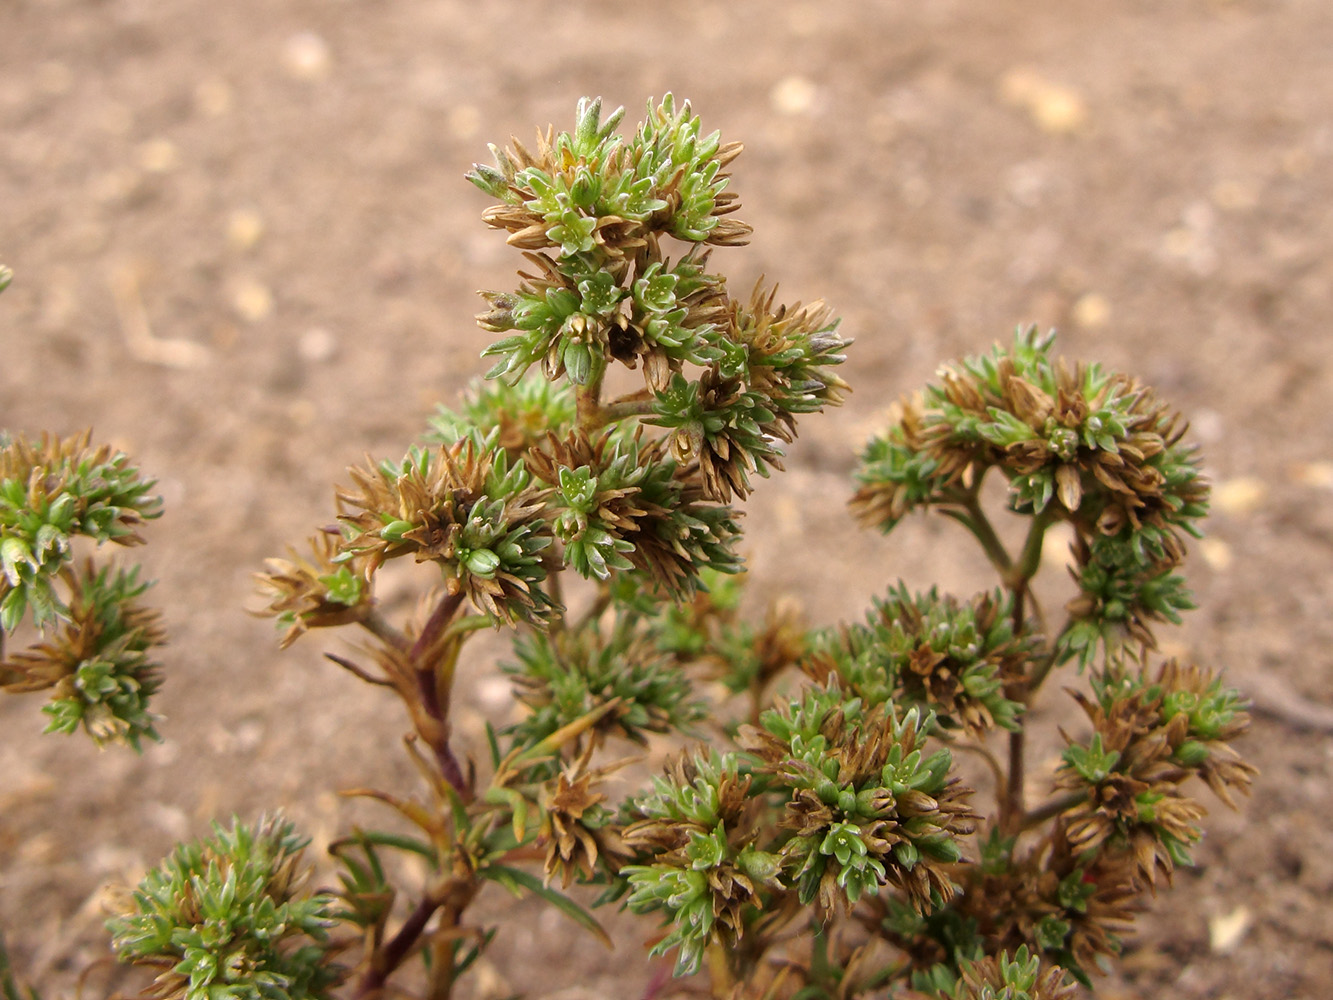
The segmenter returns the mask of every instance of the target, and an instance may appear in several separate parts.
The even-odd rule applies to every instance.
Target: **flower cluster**
[[[478,318],[484,327],[495,332],[517,331],[486,351],[501,358],[489,375],[515,379],[537,361],[549,380],[565,375],[578,386],[599,378],[610,356],[634,367],[642,357],[651,382],[659,384],[671,365],[707,363],[713,356],[714,319],[726,308],[722,280],[705,272],[706,254],[692,251],[674,265],[661,255],[660,238],[667,235],[695,246],[743,244],[751,228],[723,217],[738,207],[723,169],[740,151],[739,144],[721,145],[717,132],[704,137],[687,102],[678,109],[669,95],[660,105],[649,105],[649,118],[628,144],[616,132],[623,108],[601,123],[601,100],[580,101],[574,133],[539,135],[535,154],[515,141],[512,151],[493,150],[495,166],[478,165],[468,178],[501,202],[482,215],[488,225],[510,231],[509,243],[525,251],[533,268],[516,293],[483,292],[490,309]]]
[[[1249,719],[1239,695],[1207,671],[1172,660],[1162,665],[1154,677],[1147,671],[1094,681],[1092,697],[1077,695],[1094,731],[1086,742],[1072,742],[1066,750],[1056,779],[1059,787],[1085,796],[1062,817],[1072,849],[1077,852],[1125,852],[1134,862],[1139,880],[1151,886],[1160,874],[1169,878],[1177,865],[1190,865],[1189,846],[1199,839],[1203,806],[1182,792],[1182,785],[1193,776],[1201,777],[1225,803],[1234,804],[1232,791],[1247,791],[1255,769],[1241,761],[1229,743],[1246,730]]]
[[[235,821],[229,830],[216,825],[213,837],[183,845],[141,881],[125,914],[107,922],[119,959],[159,971],[149,996],[169,1000],[206,997],[222,1000],[270,1000],[281,996],[301,1000],[325,997],[341,975],[327,951],[327,928],[332,922],[332,897],[304,892],[308,872],[301,862],[305,840],[280,816],[265,816],[251,826]]]
[[[872,895],[886,882],[904,893],[914,907],[925,911],[954,892],[948,869],[962,858],[960,838],[971,831],[970,792],[951,772],[952,756],[946,747],[927,755],[923,745],[934,720],[913,708],[900,715],[890,704],[868,705],[847,696],[835,682],[763,714],[759,727],[742,727],[739,743],[756,756],[765,775],[789,795],[781,825],[793,834],[780,853],[803,905],[817,901],[825,913],[849,909],[864,894]]]
[[[1126,639],[1154,646],[1153,622],[1179,621],[1179,612],[1195,605],[1177,569],[1185,554],[1183,536],[1198,534],[1198,521],[1206,514],[1208,491],[1192,447],[1183,441],[1185,422],[1135,380],[1093,364],[1072,366],[1050,356],[1054,337],[1020,329],[1012,345],[943,369],[940,382],[902,405],[894,423],[865,447],[852,506],[864,524],[890,530],[913,508],[934,506],[977,531],[975,509],[981,481],[990,468],[998,469],[1008,482],[1010,509],[1033,517],[1041,526],[1060,519],[1075,528],[1075,578],[1081,593],[1069,606],[1070,625],[1057,639],[1058,658],[1088,664],[1099,651],[1111,656]]]
[[[449,446],[475,432],[487,436],[496,433],[495,445],[504,450],[511,464],[522,459],[529,449],[542,443],[551,434],[563,439],[576,425],[576,403],[571,386],[535,378],[524,378],[514,383],[477,381],[472,384],[456,410],[440,405],[430,421],[429,443]]]
[[[903,1000],[1071,1000],[1075,995],[1076,985],[1067,981],[1064,970],[1056,966],[1043,966],[1039,957],[1024,946],[1016,951],[1011,959],[1007,951],[976,961],[962,963],[962,975],[954,979],[951,974],[944,977],[953,982],[951,986],[943,982],[932,982],[928,993],[916,989],[900,994]]]
[[[160,687],[160,665],[149,658],[153,649],[166,641],[158,613],[139,604],[137,599],[149,586],[139,581],[137,570],[95,569],[90,562],[76,572],[67,567],[59,574],[70,596],[64,619],[52,640],[40,642],[0,663],[0,689],[16,693],[51,689],[51,698],[44,710],[51,718],[46,731],[72,733],[82,727],[98,745],[121,740],[138,750],[143,737],[159,739],[147,701]]]
[[[912,961],[914,982],[946,989],[960,967],[989,955],[1022,948],[1058,966],[1083,983],[1120,949],[1120,936],[1129,929],[1142,904],[1132,865],[1124,857],[1075,855],[1059,828],[1019,854],[1014,839],[993,830],[982,843],[980,863],[959,869],[959,892],[949,904],[922,915],[893,900],[877,909],[871,929],[902,949]]]
[[[286,629],[280,646],[284,649],[309,628],[332,627],[364,620],[372,607],[366,581],[345,561],[339,561],[341,543],[346,540],[334,528],[315,535],[309,541],[311,554],[308,559],[291,550],[288,558],[271,558],[266,561],[266,572],[257,575],[258,590],[271,599],[265,613],[275,616],[278,626]]]
[[[864,521],[888,529],[913,505],[954,503],[956,488],[971,488],[991,466],[1001,469],[1010,483],[1010,503],[1014,510],[1041,513],[1055,500],[1065,515],[1076,515],[1108,537],[1138,532],[1143,544],[1169,548],[1180,530],[1191,532],[1194,521],[1206,512],[1206,494],[1190,449],[1181,444],[1184,422],[1130,377],[1106,371],[1098,364],[1070,366],[1049,356],[1054,335],[1039,336],[1035,327],[1018,332],[1013,345],[942,369],[942,383],[929,386],[920,400],[908,401],[891,434],[877,440],[867,452],[856,504]]]
[[[77,568],[73,565],[75,537],[130,546],[142,543],[138,528],[161,513],[160,498],[152,494],[153,481],[144,478],[123,453],[91,445],[89,433],[66,438],[44,437],[36,443],[0,434],[0,690],[12,693],[50,691],[47,732],[71,733],[81,728],[99,745],[119,741],[140,750],[142,737],[157,738],[148,702],[160,685],[159,665],[152,660],[152,650],[166,641],[158,616],[138,601],[152,582],[139,580],[138,569],[99,569],[90,561]],[[5,655],[5,637],[16,630],[28,611],[42,638],[25,650]]]
[[[976,736],[995,726],[1016,730],[1022,705],[1005,696],[1005,685],[1021,680],[1038,643],[1035,636],[1014,634],[1009,600],[999,593],[984,593],[965,604],[934,589],[914,595],[901,583],[884,598],[876,600],[866,623],[823,634],[816,652],[801,663],[804,670],[820,682],[836,675],[842,685],[869,704],[918,705],[934,713],[941,726],[960,728]]]
[[[762,849],[758,841],[762,802],[752,791],[753,775],[738,755],[702,751],[673,760],[664,777],[654,778],[653,792],[634,803],[642,818],[624,830],[625,843],[651,863],[625,866],[620,873],[630,886],[629,907],[637,913],[662,911],[671,926],[653,949],[654,955],[678,948],[677,972],[697,971],[705,946],[716,940],[733,947],[744,935],[747,924],[764,908],[764,889],[781,890],[779,857]]]
[[[417,561],[438,563],[448,592],[465,594],[477,609],[499,621],[542,621],[550,614],[554,603],[539,585],[547,577],[541,553],[553,542],[543,503],[545,496],[521,462],[510,465],[504,451],[494,447],[494,438],[474,433],[435,451],[414,447],[400,463],[351,471],[355,486],[337,494],[346,511],[340,518],[353,530],[341,544],[341,553],[360,558],[368,579],[383,561],[411,553]]]
[[[564,379],[584,389],[597,389],[610,362],[644,368],[645,394],[622,401],[669,431],[672,452],[682,466],[697,462],[706,499],[723,503],[750,493],[749,475],[780,466],[781,444],[792,440],[795,415],[839,404],[847,384],[830,370],[842,362],[847,341],[837,335],[837,323],[823,303],[788,307],[776,304],[774,291],[757,289],[747,305],[731,300],[723,277],[708,270],[710,246],[744,243],[750,227],[726,217],[739,206],[722,169],[741,152],[738,144],[723,145],[716,133],[704,137],[688,103],[678,107],[669,95],[658,105],[649,104],[648,119],[631,140],[615,134],[622,110],[602,122],[600,101],[581,102],[574,132],[540,136],[535,154],[516,142],[512,151],[495,150],[496,165],[476,167],[469,179],[501,202],[483,215],[490,225],[509,231],[511,244],[525,250],[529,266],[516,292],[483,292],[489,308],[477,318],[484,330],[507,334],[483,353],[500,358],[488,375],[514,382],[538,362],[546,380]],[[675,262],[663,253],[663,236],[689,245]],[[686,365],[704,369],[697,377],[686,377]]]
[[[638,571],[669,595],[681,596],[692,592],[703,569],[735,573],[741,563],[733,548],[739,534],[733,515],[726,507],[706,502],[695,469],[681,466],[667,455],[662,441],[644,441],[641,435],[606,429],[591,438],[578,431],[561,440],[550,434],[542,446],[527,453],[534,477],[552,487],[549,503],[555,536],[563,543],[564,562],[585,577],[607,578],[614,571]]]
[[[160,498],[151,493],[155,481],[144,479],[125,454],[104,445],[93,448],[89,431],[66,439],[45,435],[36,443],[0,434],[0,628],[12,633],[29,607],[38,628],[67,615],[69,611],[54,585],[58,570],[70,560],[72,540],[76,535],[129,546],[143,542],[137,528],[161,513]]]
[[[543,806],[544,824],[540,837],[546,841],[544,872],[548,882],[556,873],[560,874],[563,888],[567,888],[576,877],[588,882],[594,878],[599,863],[614,876],[629,859],[614,813],[604,805],[607,795],[596,790],[598,775],[576,764],[548,782]]]
[[[683,461],[693,456],[701,468],[707,497],[729,503],[733,494],[744,498],[750,493],[749,473],[766,476],[770,467],[781,469],[781,443],[794,440],[796,414],[819,411],[825,405],[840,405],[847,387],[842,379],[825,368],[843,363],[847,341],[837,335],[837,324],[823,303],[788,307],[775,304],[775,291],[757,286],[748,304],[734,303],[720,355],[694,383],[677,374],[655,393],[653,423],[671,430],[672,451]]]
[[[530,746],[614,700],[614,707],[600,718],[594,731],[600,734],[615,733],[639,743],[646,743],[647,734],[678,730],[703,717],[703,707],[674,659],[656,648],[652,636],[628,615],[621,615],[608,635],[593,622],[577,628],[521,636],[513,645],[517,661],[503,667],[514,680],[517,696],[532,712],[512,729],[517,746]]]

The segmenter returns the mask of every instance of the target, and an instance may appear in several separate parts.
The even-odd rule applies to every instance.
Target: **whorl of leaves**
[[[1069,365],[1051,357],[1054,335],[1040,336],[1035,327],[1017,331],[1013,345],[943,368],[940,382],[928,386],[922,397],[902,402],[898,417],[886,432],[872,440],[863,454],[853,506],[864,523],[890,530],[911,508],[958,505],[991,467],[999,469],[1009,482],[1011,508],[1039,515],[1054,503],[1057,516],[1073,521],[1085,535],[1115,538],[1143,551],[1177,560],[1183,551],[1180,534],[1197,534],[1197,521],[1207,512],[1207,491],[1191,447],[1183,442],[1185,422],[1133,379],[1092,364]]]
[[[674,659],[656,649],[650,635],[625,616],[605,635],[594,623],[550,633],[533,633],[516,638],[514,649],[517,661],[504,665],[505,672],[513,678],[517,696],[529,709],[531,714],[511,728],[517,746],[530,746],[614,700],[617,706],[600,720],[594,732],[601,734],[614,733],[638,743],[646,743],[648,734],[678,731],[703,717],[703,707]]]
[[[746,925],[764,906],[764,889],[781,890],[780,859],[756,842],[763,802],[751,793],[752,776],[741,756],[704,750],[677,757],[668,766],[665,776],[654,778],[653,791],[633,804],[640,819],[624,829],[625,844],[640,853],[646,863],[626,866],[620,873],[631,889],[627,904],[635,913],[662,912],[669,929],[653,948],[654,955],[678,949],[677,975],[697,971],[707,944],[716,941],[733,946],[744,936]]]
[[[1056,778],[1058,787],[1087,796],[1064,812],[1062,821],[1074,851],[1125,851],[1134,861],[1140,883],[1151,886],[1160,875],[1169,878],[1177,866],[1193,864],[1188,848],[1200,838],[1204,807],[1184,792],[1183,783],[1197,774],[1226,804],[1234,806],[1233,791],[1247,792],[1255,769],[1244,762],[1229,744],[1248,728],[1249,718],[1240,695],[1207,671],[1172,660],[1164,663],[1153,677],[1144,666],[1137,676],[1125,674],[1094,680],[1093,696],[1075,695],[1094,728],[1090,739],[1068,745]]]
[[[833,685],[814,689],[761,715],[760,725],[742,727],[738,742],[761,762],[761,771],[788,795],[782,826],[794,834],[780,852],[802,904],[817,902],[825,913],[849,910],[863,894],[874,895],[886,881],[906,895],[914,907],[925,911],[955,891],[949,869],[962,858],[961,837],[971,831],[973,816],[966,801],[972,792],[951,775],[952,755],[944,746],[927,755],[924,744],[934,720],[913,707],[900,716],[893,705],[867,705]]]
[[[553,611],[553,601],[540,586],[547,576],[541,553],[553,542],[544,507],[545,491],[534,485],[522,461],[511,465],[504,451],[495,446],[496,431],[486,437],[476,432],[434,451],[414,446],[401,462],[350,470],[355,487],[339,491],[338,498],[346,511],[340,518],[350,529],[340,546],[342,556],[355,559],[368,580],[383,561],[410,554],[418,562],[438,563],[448,593],[464,593],[477,609],[502,622],[525,621],[541,624]]]
[[[155,482],[144,478],[126,455],[106,445],[92,447],[90,431],[64,439],[44,434],[37,443],[0,434],[0,628],[12,633],[30,607],[38,628],[67,615],[69,610],[55,585],[58,570],[72,558],[72,541],[75,535],[128,546],[143,543],[137,528],[161,513],[161,498],[150,493]]]
[[[302,862],[304,841],[291,823],[278,816],[264,816],[251,826],[235,820],[229,830],[215,824],[213,837],[179,845],[171,856],[142,880],[122,914],[107,921],[119,959],[158,970],[157,978],[147,995],[165,1000],[310,1000],[326,996],[341,974],[326,950],[334,899],[304,892],[308,873]]]
[[[803,669],[821,683],[835,675],[848,690],[869,704],[917,705],[934,713],[937,723],[978,735],[993,727],[1017,730],[1022,706],[1005,696],[1005,685],[1021,679],[1039,641],[1029,634],[1015,635],[1010,619],[1010,600],[999,593],[983,593],[964,603],[935,589],[913,595],[902,583],[875,603],[866,623],[823,634],[815,652],[802,663]]]
[[[166,642],[157,611],[143,607],[138,600],[150,584],[138,581],[138,570],[97,569],[89,562],[76,572],[66,566],[59,575],[70,597],[64,621],[56,628],[54,636],[0,662],[0,689],[16,693],[51,690],[50,702],[42,709],[50,718],[46,732],[72,733],[82,727],[98,745],[121,741],[139,751],[142,738],[159,739],[148,701],[160,686],[160,664],[151,659],[152,651]]]

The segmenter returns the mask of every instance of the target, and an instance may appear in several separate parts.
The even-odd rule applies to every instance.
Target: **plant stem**
[[[607,421],[600,401],[602,380],[604,372],[598,371],[586,384],[576,387],[576,402],[577,424],[579,430],[588,433],[604,425]]]
[[[466,908],[476,896],[479,886],[476,881],[452,878],[438,891],[425,893],[393,937],[371,955],[370,966],[359,983],[354,996],[358,998],[376,998],[382,995],[388,978],[402,963],[413,950],[434,914],[442,911],[441,928],[457,927]],[[455,980],[450,940],[444,949],[436,951],[429,995],[434,1000],[448,1000]]]
[[[560,632],[565,630],[567,609],[563,596],[563,588],[560,567],[547,565],[546,587],[547,595],[558,610],[551,618],[549,628],[551,632]]]
[[[410,658],[417,664],[428,650],[432,647],[443,632],[463,601],[462,591],[454,594],[447,594],[438,602],[409,652]]]
[[[406,650],[410,648],[411,642],[407,635],[393,625],[376,610],[372,609],[360,620],[359,624],[389,646],[399,650]]]
[[[1042,511],[1034,516],[1026,538],[1017,560],[1011,568],[1012,581],[1005,581],[1014,589],[1027,589],[1027,585],[1040,567],[1040,561],[1045,532],[1058,516],[1052,505],[1048,504]]]
[[[1006,579],[1012,570],[1012,560],[985,513],[981,508],[975,491],[971,491],[958,501],[961,510],[942,508],[940,512],[966,527],[980,543],[988,558],[1000,574],[1002,579]]]
[[[1087,800],[1087,792],[1072,792],[1051,800],[1031,811],[1024,814],[1016,825],[1016,832],[1027,830],[1042,824],[1073,806]]]
[[[654,400],[650,398],[627,397],[612,402],[601,408],[600,413],[603,423],[609,423],[631,416],[643,416],[653,413]]]
[[[442,903],[428,896],[424,896],[391,939],[371,956],[370,965],[357,987],[355,996],[359,998],[377,996],[383,988],[388,977],[403,961],[422,933],[427,923]]]
[[[718,942],[706,946],[705,959],[711,983],[711,995],[719,1000],[730,997],[736,982],[730,965],[730,956],[726,948]]]
[[[1010,835],[1017,832],[1016,826],[1024,815],[1024,803],[1023,784],[1025,780],[1025,743],[1023,730],[1009,733],[1008,776],[1004,786],[1003,796],[1000,805],[999,827]]]
[[[1004,586],[1012,594],[1011,623],[1015,635],[1021,633],[1026,617],[1031,580],[1040,567],[1040,559],[1045,532],[1057,515],[1053,508],[1049,505],[1034,516],[1018,557],[1002,575]],[[1025,727],[1009,734],[1008,778],[1000,808],[1000,828],[1011,834],[1018,832],[1025,816],[1024,790],[1025,778]],[[1006,686],[1006,698],[1028,704],[1035,688],[1030,682],[1020,681]]]
[[[1027,687],[1027,695],[1029,702],[1042,685],[1055,664],[1058,657],[1058,636],[1056,642],[1052,645],[1048,653],[1036,662],[1036,666],[1028,680]]]
[[[995,784],[995,792],[997,801],[1003,801],[1006,794],[1007,780],[1004,772],[994,753],[987,747],[979,743],[965,742],[952,743],[954,749],[969,752],[977,755],[984,761],[991,773]]]
[[[448,670],[441,670],[437,662],[425,662],[461,605],[464,596],[460,593],[445,595],[436,606],[408,654],[415,672],[422,708],[429,719],[436,723],[431,732],[421,732],[434,752],[442,776],[466,800],[470,795],[462,769],[449,744],[448,687],[452,683],[454,662],[457,654],[457,644],[451,644],[445,655]]]

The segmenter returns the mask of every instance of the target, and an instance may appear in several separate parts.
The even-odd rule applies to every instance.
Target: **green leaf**
[[[479,871],[480,876],[497,882],[515,891],[514,887],[518,886],[540,897],[590,932],[609,949],[613,947],[610,938],[595,918],[583,907],[562,893],[547,886],[533,874],[511,866],[491,864]]]

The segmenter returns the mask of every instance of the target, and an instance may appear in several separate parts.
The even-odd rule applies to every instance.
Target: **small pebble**
[[[1333,462],[1327,461],[1313,461],[1294,465],[1290,471],[1290,478],[1292,482],[1302,485],[1325,489],[1333,488]]]
[[[300,337],[298,343],[298,353],[301,359],[310,363],[322,363],[331,360],[337,352],[337,338],[328,330],[321,327],[315,327],[304,332]]]
[[[1111,314],[1111,308],[1108,300],[1104,295],[1094,292],[1089,292],[1079,297],[1075,302],[1072,308],[1072,318],[1078,327],[1090,330],[1102,328],[1107,325]]]
[[[244,278],[235,283],[232,294],[232,306],[240,317],[252,323],[264,320],[272,314],[274,307],[274,300],[271,292],[265,285],[254,279]]]
[[[289,75],[297,80],[314,81],[327,77],[331,68],[332,61],[329,47],[322,37],[312,31],[303,31],[289,37],[284,46],[283,55],[283,63]]]
[[[1239,477],[1214,484],[1211,494],[1211,504],[1214,509],[1230,514],[1242,515],[1252,513],[1261,507],[1266,501],[1268,492],[1266,482],[1256,477]]]
[[[1258,193],[1252,185],[1237,180],[1223,180],[1215,184],[1210,193],[1212,202],[1219,208],[1225,211],[1240,211],[1254,208],[1259,202]]]
[[[221,78],[213,77],[202,81],[195,87],[194,98],[195,108],[203,117],[216,118],[220,117],[231,111],[234,101],[233,93],[229,84]]]
[[[1209,537],[1199,541],[1199,549],[1202,559],[1210,568],[1219,573],[1226,573],[1233,564],[1233,551],[1228,543],[1215,537]]]
[[[227,221],[227,240],[237,250],[247,251],[253,249],[264,235],[265,227],[263,218],[257,210],[250,208],[241,208],[231,211]]]
[[[781,80],[770,90],[770,100],[773,107],[780,114],[791,116],[807,114],[813,109],[818,93],[816,86],[809,79],[796,75],[790,75]]]
[[[37,67],[36,76],[36,81],[41,90],[52,96],[60,96],[69,92],[72,88],[74,81],[74,76],[68,65],[62,62],[52,60],[43,63]]]
[[[447,127],[454,136],[461,139],[468,139],[477,135],[480,130],[482,120],[481,111],[474,105],[461,105],[453,108],[449,111],[447,118]]]
[[[1005,74],[1000,83],[1000,96],[1007,104],[1025,109],[1040,129],[1051,134],[1066,134],[1076,132],[1086,124],[1088,116],[1086,105],[1080,93],[1071,87],[1053,82],[1029,67],[1016,67]]]
[[[1244,937],[1253,921],[1253,915],[1249,908],[1241,904],[1227,914],[1213,915],[1208,921],[1210,948],[1214,954],[1227,954],[1233,951]]]

